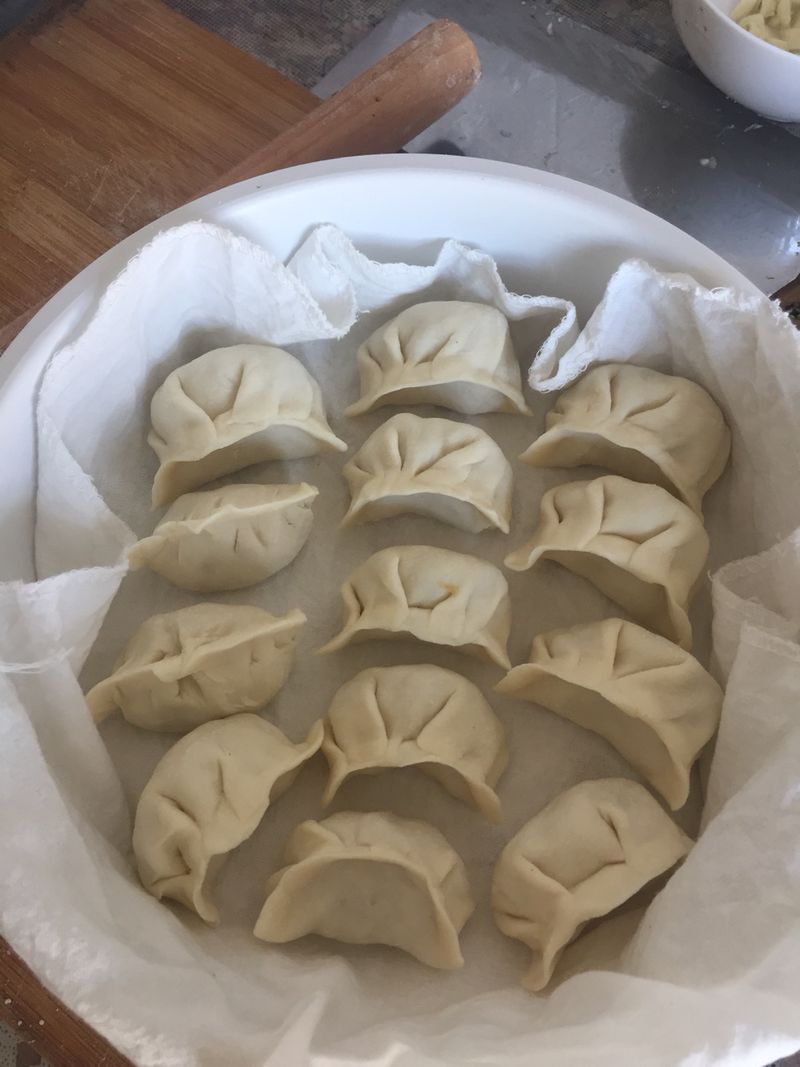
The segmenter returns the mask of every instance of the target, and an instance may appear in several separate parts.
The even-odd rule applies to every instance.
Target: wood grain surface
[[[0,238],[9,252],[0,266],[0,349],[9,341],[42,303],[80,269],[127,234],[197,195],[283,166],[346,155],[396,151],[459,101],[480,77],[479,61],[472,41],[455,23],[435,21],[325,102],[153,0],[85,0],[33,28],[23,28],[0,49],[0,189]]]
[[[34,1047],[41,1055],[47,1058],[50,1067],[132,1067],[132,1063],[44,988],[30,969],[0,938],[0,1015],[20,1035],[20,1039]]]
[[[47,18],[23,27],[0,43],[0,245],[0,335],[101,253],[138,228],[188,200],[315,108],[320,101],[305,89],[154,0],[86,0],[81,4],[56,4]]]

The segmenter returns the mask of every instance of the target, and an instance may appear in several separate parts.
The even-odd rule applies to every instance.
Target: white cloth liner
[[[611,279],[605,298],[578,337],[574,308],[564,300],[507,293],[489,256],[447,241],[432,267],[371,263],[331,226],[315,230],[286,267],[262,248],[209,224],[193,223],[158,235],[111,285],[83,336],[51,358],[38,400],[37,582],[0,584],[0,801],[4,875],[0,882],[0,930],[52,991],[138,1064],[154,1067],[285,1067],[303,1064],[446,1065],[729,1065],[759,1067],[800,1047],[800,498],[800,344],[790,325],[767,300],[702,289],[687,277],[662,275],[641,262],[626,262]],[[594,363],[627,360],[688,376],[706,386],[723,406],[733,431],[733,463],[710,496],[707,517],[712,538],[713,664],[728,686],[699,842],[632,934],[614,919],[579,942],[567,954],[601,967],[566,979],[547,997],[533,999],[515,986],[525,952],[493,929],[485,897],[492,862],[503,842],[546,800],[578,779],[631,772],[604,743],[543,712],[498,703],[512,732],[514,768],[498,788],[509,817],[496,831],[422,780],[370,781],[353,806],[381,803],[407,814],[430,813],[466,859],[481,905],[463,935],[467,967],[457,975],[439,975],[384,949],[352,950],[311,942],[280,948],[260,946],[249,934],[267,876],[292,825],[319,812],[320,775],[279,803],[221,880],[224,923],[214,931],[155,902],[139,886],[129,858],[129,802],[169,740],[112,721],[100,736],[88,715],[77,676],[94,644],[83,680],[101,677],[122,640],[151,612],[193,602],[150,575],[126,580],[97,642],[102,621],[126,573],[125,548],[155,522],[146,505],[155,462],[145,443],[149,396],[170,368],[218,344],[261,339],[293,347],[320,379],[333,426],[355,444],[386,415],[348,422],[338,414],[355,389],[354,342],[395,310],[429,297],[486,300],[510,316],[521,355],[529,362],[545,323],[552,330],[531,367],[530,385],[542,394],[563,387]],[[478,541],[411,519],[366,528],[351,542],[332,533],[346,506],[337,457],[263,471],[267,480],[310,480],[324,489],[311,544],[296,566],[266,585],[266,603],[280,611],[305,596],[313,609],[325,577],[332,588],[324,617],[310,621],[298,686],[333,688],[362,663],[363,653],[317,661],[310,651],[332,633],[339,615],[330,570],[343,574],[374,547],[416,540],[473,550],[497,559],[531,525],[540,489],[582,472],[517,472],[524,521],[508,539]],[[554,571],[541,578],[539,607],[525,624],[529,584],[515,594],[515,662],[523,658],[534,630],[575,620],[575,595],[599,618],[609,607],[569,576]],[[540,421],[499,417],[485,421],[511,458],[540,428],[544,404],[532,400]],[[490,685],[498,676],[456,657],[429,656]],[[273,717],[296,738],[306,724],[282,702]]]

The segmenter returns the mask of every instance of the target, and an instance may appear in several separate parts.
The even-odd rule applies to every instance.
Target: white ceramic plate
[[[0,547],[0,580],[35,578],[31,556],[34,489],[34,399],[41,371],[53,351],[78,333],[95,308],[99,295],[125,264],[159,230],[198,218],[224,225],[267,247],[285,260],[314,225],[327,221],[339,225],[363,251],[380,258],[430,263],[443,239],[451,237],[487,250],[497,261],[506,284],[519,291],[544,292],[574,300],[583,321],[591,313],[614,269],[626,258],[639,255],[661,269],[686,271],[708,286],[729,286],[754,293],[755,287],[730,265],[688,235],[655,216],[616,197],[568,179],[516,165],[456,157],[416,156],[376,156],[330,161],[298,167],[240,183],[178,209],[126,239],[89,266],[52,298],[12,343],[0,361]]]

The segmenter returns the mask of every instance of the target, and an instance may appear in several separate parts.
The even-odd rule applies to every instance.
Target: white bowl
[[[712,83],[733,99],[769,119],[785,122],[800,122],[800,56],[782,50],[753,35],[734,22],[730,15],[739,0],[672,0],[672,10],[678,31],[688,52],[696,64]]]

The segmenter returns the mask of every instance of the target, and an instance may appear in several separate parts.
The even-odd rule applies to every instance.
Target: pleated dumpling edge
[[[531,818],[507,844],[496,863],[492,879],[491,904],[496,924],[503,933],[526,944],[533,952],[530,964],[521,984],[534,993],[543,990],[551,979],[562,952],[589,920],[600,918],[615,910],[651,881],[674,867],[690,850],[693,843],[643,786],[625,778],[588,780],[564,791]]]
[[[662,486],[700,513],[704,494],[721,476],[730,455],[731,435],[717,402],[699,385],[687,379],[631,364],[609,364],[594,367],[561,393],[546,418],[546,430],[520,455],[523,462],[540,467],[598,466],[633,480]]]
[[[418,767],[452,795],[478,809],[489,821],[498,822],[501,815],[500,801],[494,789],[508,762],[508,752],[503,725],[476,685],[459,674],[433,664],[366,667],[335,692],[325,720],[325,736],[322,748],[331,770],[322,801],[327,805],[350,776],[393,768]]]
[[[333,652],[355,641],[412,637],[423,642],[455,648],[508,669],[511,665],[506,649],[511,627],[511,606],[507,581],[499,569],[490,562],[471,555],[426,545],[401,545],[379,550],[357,567],[340,589],[346,618],[340,632],[317,651],[321,654]]]
[[[692,630],[687,610],[700,581],[709,550],[709,539],[699,515],[662,487],[637,482],[615,475],[606,475],[593,480],[564,483],[544,493],[540,502],[538,523],[531,540],[505,557],[505,565],[513,570],[527,570],[542,558],[552,560],[586,579],[631,615],[634,620],[686,648],[691,648]]]
[[[231,484],[218,489],[184,494],[173,503],[150,535],[130,547],[128,555],[132,570],[148,567],[181,589],[198,593],[229,591],[248,587],[264,580],[290,564],[307,542],[313,522],[312,504],[318,495],[316,487],[304,483],[292,484]]]
[[[535,703],[605,738],[665,799],[674,811],[684,805],[689,796],[691,767],[718,727],[723,699],[722,688],[692,655],[673,643],[632,622],[611,618],[542,633],[533,639],[529,661],[513,668],[494,689],[504,695]]]
[[[360,377],[360,399],[345,409],[346,416],[360,415],[382,406],[432,404],[465,414],[503,413],[530,414],[522,392],[522,377],[506,317],[491,305],[458,301],[434,301],[413,305],[376,330],[358,349],[357,360]]]
[[[85,695],[94,720],[99,723],[118,707],[127,721],[142,728],[166,732],[185,732],[211,720],[237,713],[256,710],[268,703],[287,681],[293,663],[297,633],[307,620],[304,613],[296,608],[279,617],[253,605],[233,605],[205,602],[147,618],[128,640],[111,673]]]
[[[143,790],[137,806],[133,835],[133,848],[142,884],[156,899],[171,898],[194,911],[206,922],[214,926],[220,918],[211,894],[211,884],[223,857],[252,835],[273,800],[289,788],[300,769],[320,748],[324,729],[320,721],[314,723],[305,740],[295,745],[279,728],[256,715],[246,713],[205,723],[176,742],[162,757]]]
[[[342,812],[320,820],[303,822],[293,831],[284,854],[284,865],[268,882],[266,900],[254,928],[255,937],[271,943],[285,943],[312,933],[353,944],[384,944],[403,950],[429,966],[451,971],[464,965],[458,935],[475,907],[464,864],[442,833],[427,823],[382,812]]]
[[[342,469],[353,498],[341,525],[375,521],[406,513],[420,514],[475,534],[492,526],[507,534],[511,517],[513,476],[510,464],[495,441],[480,427],[443,418],[424,418],[405,412],[390,417],[375,430]]]
[[[258,462],[306,458],[327,450],[346,451],[347,445],[334,434],[328,423],[319,385],[300,361],[285,350],[267,345],[245,344],[210,351],[173,370],[155,392],[151,402],[151,429],[147,440],[161,461],[153,483],[153,506],[167,504],[181,494]]]

